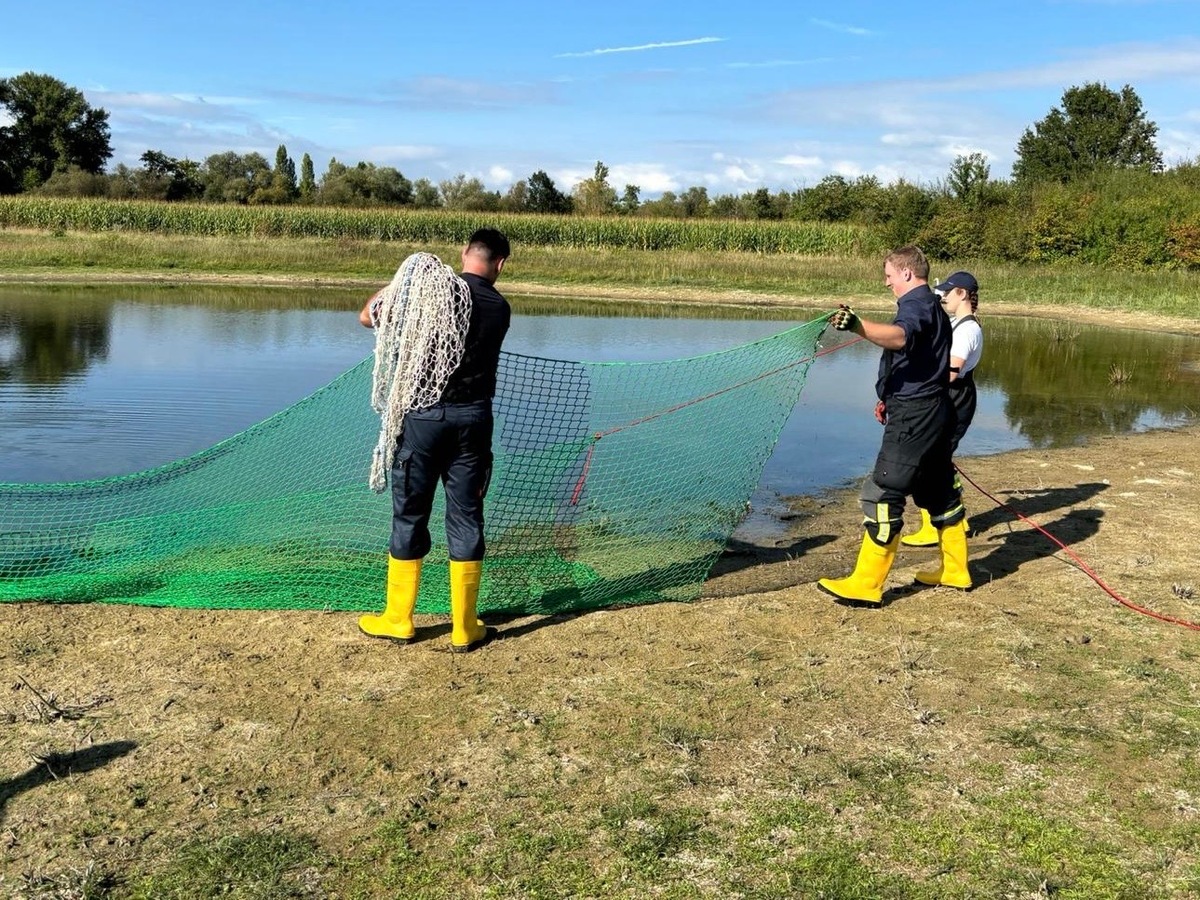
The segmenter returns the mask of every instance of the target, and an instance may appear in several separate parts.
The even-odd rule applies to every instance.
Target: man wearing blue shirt
[[[910,495],[917,506],[929,510],[932,524],[937,529],[941,559],[937,570],[917,573],[919,583],[970,589],[962,492],[956,487],[951,459],[951,441],[955,425],[955,411],[949,396],[951,324],[936,295],[928,286],[929,264],[919,247],[907,246],[893,251],[884,261],[885,284],[897,299],[897,315],[891,324],[873,323],[860,318],[844,306],[830,320],[835,328],[854,332],[883,349],[876,386],[876,419],[885,426],[881,447],[871,476],[865,482],[861,493],[865,534],[854,572],[843,579],[819,579],[818,586],[845,606],[880,607],[883,587],[898,547],[906,498]]]

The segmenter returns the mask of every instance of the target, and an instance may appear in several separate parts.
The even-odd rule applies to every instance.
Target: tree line
[[[333,158],[319,179],[307,152],[297,165],[281,144],[272,163],[259,153],[218,152],[201,161],[175,158],[160,150],[146,150],[137,166],[104,167],[112,155],[106,110],[91,108],[81,92],[48,75],[28,73],[0,81],[0,103],[11,123],[0,128],[0,193],[253,204],[295,204],[692,219],[790,220],[851,223],[879,229],[888,244],[918,241],[933,255],[1031,260],[1074,257],[1139,266],[1166,264],[1200,268],[1200,160],[1165,168],[1155,142],[1158,127],[1146,117],[1139,95],[1128,84],[1117,92],[1098,82],[1067,88],[1060,104],[1022,133],[1010,179],[994,178],[985,155],[974,153],[956,157],[944,178],[929,186],[902,180],[886,185],[873,176],[830,176],[794,191],[761,189],[712,197],[702,185],[644,200],[639,185],[627,184],[620,190],[610,183],[608,166],[598,160],[592,175],[565,192],[541,169],[501,193],[464,174],[435,183],[425,177],[411,180],[395,168],[362,161],[349,165]]]

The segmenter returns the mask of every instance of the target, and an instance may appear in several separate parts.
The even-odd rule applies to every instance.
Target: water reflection
[[[991,320],[988,324],[985,362],[977,375],[978,384],[997,388],[1005,394],[1004,413],[1010,427],[1036,447],[1072,446],[1098,435],[1124,433],[1151,425],[1174,425],[1196,416],[1198,379],[1193,364],[1199,354],[1195,339],[1093,328],[1033,320]]]
[[[0,482],[82,480],[138,471],[195,453],[292,404],[370,354],[372,336],[355,321],[363,290],[150,286],[118,287],[0,287]],[[1117,331],[1045,321],[988,317],[986,357],[978,372],[980,411],[959,452],[965,456],[1017,448],[1074,446],[1093,436],[1181,424],[1195,417],[1200,376],[1200,344],[1190,337]],[[512,352],[559,359],[639,361],[693,356],[770,335],[816,312],[617,305],[576,300],[513,298],[517,313],[506,347]],[[871,413],[877,349],[862,342],[824,357],[810,371],[808,384],[765,470],[756,508],[768,509],[779,495],[808,493],[857,479],[870,466],[880,433]]]
[[[79,310],[58,305],[45,304],[36,306],[14,305],[0,307],[0,383],[15,382],[32,385],[56,385],[73,375],[84,371],[95,361],[103,360],[108,357],[111,307]]]

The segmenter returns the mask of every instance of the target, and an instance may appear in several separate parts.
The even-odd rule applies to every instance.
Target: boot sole
[[[452,653],[466,653],[480,648],[491,642],[497,635],[496,630],[487,626],[484,636],[473,642],[463,645],[450,644]]]
[[[870,601],[844,597],[818,583],[819,590],[834,598],[834,602],[840,605],[851,608],[870,609],[879,609],[883,606],[882,601]]]
[[[416,637],[397,637],[389,635],[377,634],[365,631],[360,628],[360,633],[370,637],[389,641],[400,644],[408,644],[414,641]]]

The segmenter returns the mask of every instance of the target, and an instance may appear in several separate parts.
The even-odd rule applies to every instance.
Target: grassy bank
[[[457,260],[459,245],[447,243],[421,244],[361,239],[194,236],[122,231],[92,232],[56,232],[0,229],[0,279],[62,281],[159,279],[164,280],[237,280],[317,284],[376,285],[389,279],[402,258],[419,249],[435,252],[453,265]],[[582,296],[601,295],[616,298],[775,305],[808,305],[852,299],[869,308],[886,308],[892,303],[882,284],[880,260],[875,256],[775,254],[717,251],[613,249],[517,244],[504,278],[509,290]],[[980,278],[984,311],[1019,313],[1033,308],[1063,312],[1075,308],[1169,317],[1200,323],[1200,274],[1177,272],[1141,274],[1082,266],[1036,266],[960,260],[935,265],[934,277],[944,277],[956,268],[968,268]]]
[[[403,647],[362,637],[347,613],[173,610],[91,604],[0,604],[0,664],[10,673],[0,706],[0,896],[33,900],[208,900],[213,897],[468,900],[579,898],[909,900],[1186,900],[1200,892],[1200,662],[1195,633],[1120,607],[1024,522],[972,495],[972,593],[908,588],[929,551],[903,551],[889,579],[885,609],[846,611],[815,589],[816,577],[848,571],[861,540],[855,489],[796,504],[788,537],[773,547],[733,544],[698,600],[499,622],[500,638],[475,654],[451,654],[445,619],[420,616],[417,642]],[[1022,451],[962,462],[1017,511],[1043,524],[1123,594],[1161,614],[1200,620],[1193,549],[1177,537],[1199,499],[1193,429],[1098,440],[1085,447]]]

